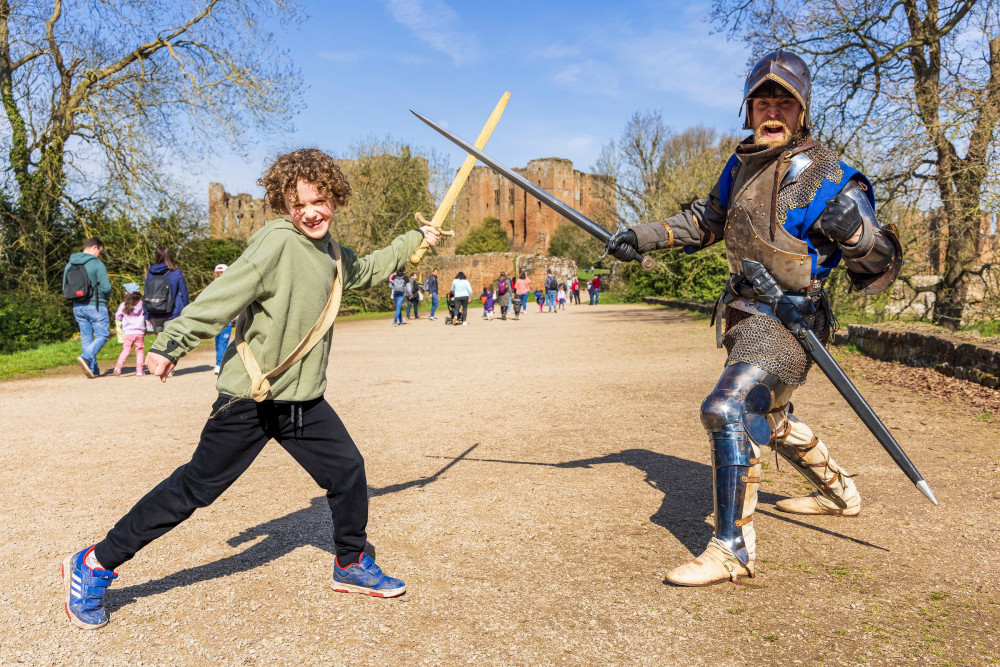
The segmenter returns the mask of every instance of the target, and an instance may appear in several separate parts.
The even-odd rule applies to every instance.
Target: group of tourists
[[[871,182],[810,135],[810,75],[802,59],[778,50],[765,56],[749,73],[744,92],[746,138],[741,141],[708,195],[672,218],[640,224],[612,235],[605,250],[625,262],[651,251],[672,248],[693,252],[723,241],[731,273],[719,301],[719,342],[728,356],[717,385],[702,404],[701,415],[712,453],[715,534],[701,555],[665,574],[667,581],[680,586],[700,586],[755,576],[757,553],[753,519],[761,473],[761,447],[770,444],[816,487],[815,494],[778,501],[779,510],[801,515],[856,516],[862,503],[852,476],[832,458],[824,442],[792,412],[791,394],[804,383],[812,361],[784,322],[791,314],[761,297],[762,289],[783,290],[796,315],[825,342],[833,321],[822,285],[832,269],[843,260],[853,287],[866,294],[882,292],[894,281],[901,264],[902,251],[893,230],[877,225]],[[436,244],[440,231],[428,225],[396,237],[387,247],[362,257],[333,240],[329,232],[335,208],[346,205],[351,189],[335,160],[314,148],[279,156],[260,180],[271,208],[287,216],[270,220],[249,239],[247,250],[184,311],[172,312],[145,359],[150,372],[165,382],[176,363],[202,340],[216,335],[239,315],[242,340],[240,354],[226,353],[217,385],[218,395],[192,458],[144,496],[101,540],[68,556],[63,564],[65,607],[72,623],[94,629],[108,623],[103,597],[122,566],[145,546],[218,498],[248,467],[272,437],[325,489],[333,521],[332,587],[337,591],[393,598],[407,590],[403,581],[386,575],[364,551],[369,502],[364,461],[347,430],[326,399],[330,353],[332,324],[343,291],[391,283],[396,304],[395,325],[402,324],[401,300],[424,291],[432,297],[431,320],[436,309],[437,277],[424,290],[402,268],[421,242]],[[486,295],[500,305],[502,320],[513,306],[515,320],[533,291],[524,272],[515,279],[502,274]],[[81,300],[79,321],[91,331],[109,291],[106,273],[92,266],[96,296]],[[472,287],[460,272],[450,285],[448,300],[452,323],[465,325]],[[85,342],[80,364],[94,374],[97,339]],[[548,281],[542,286],[551,313],[558,304],[559,281]],[[669,354],[669,344],[629,353]],[[96,258],[102,244],[88,242],[88,253]],[[599,300],[600,281],[594,277],[592,303]]]
[[[155,250],[154,263],[149,267],[143,287],[131,281],[123,284],[124,298],[115,311],[116,333],[123,347],[114,369],[114,376],[121,376],[124,362],[134,349],[136,356],[136,376],[143,376],[144,338],[147,333],[161,333],[168,322],[177,317],[190,301],[186,282],[183,273],[175,264],[168,246],[160,245]],[[98,354],[110,338],[110,321],[108,308],[112,287],[105,265],[100,259],[105,246],[99,238],[93,237],[85,241],[82,251],[71,255],[63,273],[63,295],[72,302],[72,310],[81,335],[81,353],[76,360],[86,377],[94,378],[102,374],[96,360]],[[216,267],[216,276],[227,267],[221,264]]]
[[[515,277],[502,271],[497,279],[483,286],[479,298],[483,308],[482,319],[518,320],[532,302],[537,304],[540,312],[557,312],[566,308],[566,302],[580,304],[580,280],[560,281],[549,268],[542,289],[531,290],[532,282],[523,270]],[[419,304],[427,300],[431,302],[429,320],[437,320],[436,313],[439,303],[439,269],[433,269],[430,276],[421,283],[416,272],[407,275],[405,271],[394,272],[389,278],[389,285],[394,303],[393,326],[406,324],[403,319],[403,304],[405,304],[406,320],[419,319]],[[474,294],[472,286],[464,272],[458,271],[445,297],[448,314],[444,323],[459,326],[468,324],[468,308]],[[586,288],[590,297],[590,305],[598,304],[602,278],[595,274],[594,278],[586,283]]]

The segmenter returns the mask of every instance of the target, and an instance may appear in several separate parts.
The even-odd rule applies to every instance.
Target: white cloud
[[[399,23],[411,31],[419,39],[435,50],[449,57],[455,65],[459,66],[477,59],[479,47],[477,37],[462,26],[461,18],[451,7],[441,0],[387,0],[387,6],[393,18]]]
[[[710,37],[686,32],[658,31],[644,36],[633,36],[620,42],[618,51],[622,64],[646,87],[655,91],[681,93],[704,104],[718,108],[731,107],[735,110],[739,103],[747,54],[744,44],[729,42],[718,35]]]
[[[554,84],[575,94],[617,96],[620,92],[619,77],[616,68],[599,61],[589,59],[569,64],[553,74],[550,79]]]

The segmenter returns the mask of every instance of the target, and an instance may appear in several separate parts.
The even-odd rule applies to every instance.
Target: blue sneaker
[[[385,575],[371,557],[363,553],[357,562],[352,564],[345,568],[341,568],[336,557],[332,588],[338,592],[367,594],[371,596],[388,598],[402,595],[405,591],[405,585],[403,581]]]
[[[118,577],[116,573],[101,569],[92,569],[84,564],[85,557],[95,548],[92,546],[66,558],[62,565],[62,575],[64,587],[66,612],[73,624],[83,629],[95,629],[106,625],[109,620],[103,605],[104,597],[108,586]]]

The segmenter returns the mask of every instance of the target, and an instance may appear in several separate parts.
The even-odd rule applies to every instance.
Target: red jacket
[[[594,289],[600,289],[601,285],[601,281],[599,275],[595,275],[595,276],[592,282],[592,285]]]

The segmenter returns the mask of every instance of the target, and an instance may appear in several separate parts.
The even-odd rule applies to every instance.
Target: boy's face
[[[297,202],[288,192],[284,195],[286,209],[294,226],[306,236],[315,240],[319,240],[325,237],[329,230],[335,210],[335,206],[328,196],[318,191],[312,183],[299,179],[296,185]]]

